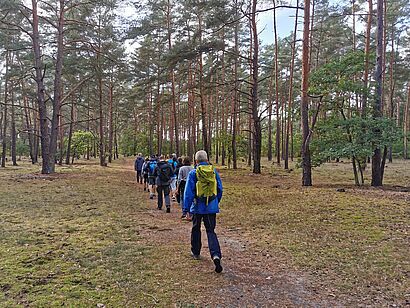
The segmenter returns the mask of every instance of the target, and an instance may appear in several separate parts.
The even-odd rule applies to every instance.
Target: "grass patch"
[[[222,223],[230,227],[239,226],[244,235],[255,240],[256,245],[269,250],[272,255],[280,255],[299,268],[308,271],[317,277],[322,288],[328,288],[357,303],[380,301],[384,303],[392,303],[405,304],[410,302],[409,285],[410,263],[408,253],[410,225],[409,197],[405,192],[394,194],[388,190],[372,189],[368,187],[356,188],[351,184],[351,175],[350,164],[328,164],[314,170],[314,187],[304,188],[300,186],[300,175],[299,171],[289,173],[272,165],[272,174],[252,175],[245,169],[235,171],[221,170],[225,185],[225,196]],[[401,162],[389,165],[386,171],[386,182],[404,187],[409,187],[410,162]],[[337,187],[345,187],[347,192],[336,192]]]
[[[189,226],[182,226],[175,212],[171,219],[154,213],[146,195],[135,187],[131,160],[120,160],[106,168],[99,167],[95,161],[58,168],[58,174],[50,176],[39,175],[39,167],[24,162],[17,168],[8,167],[0,170],[0,307],[42,307],[46,306],[93,307],[103,303],[106,307],[152,306],[203,307],[209,298],[216,295],[215,287],[222,289],[232,283],[232,274],[218,276],[214,274],[210,260],[197,263],[189,258]],[[365,304],[369,305],[408,304],[410,261],[408,255],[410,227],[409,193],[405,191],[410,187],[410,162],[399,161],[387,166],[385,189],[357,188],[352,185],[350,165],[345,163],[328,164],[314,170],[314,187],[304,188],[300,187],[300,170],[287,172],[264,161],[263,175],[253,175],[246,167],[235,171],[220,167],[225,189],[219,227],[228,230],[237,230],[239,237],[247,242],[251,253],[255,250],[267,252],[276,259],[284,260],[290,270],[297,268],[312,274],[318,288],[327,290],[349,305]],[[336,192],[339,187],[345,188],[347,192]]]

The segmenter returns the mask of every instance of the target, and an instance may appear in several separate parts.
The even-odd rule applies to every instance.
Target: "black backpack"
[[[170,165],[166,163],[167,164],[161,164],[161,166],[159,166],[158,175],[161,182],[169,182],[171,178],[173,171]]]

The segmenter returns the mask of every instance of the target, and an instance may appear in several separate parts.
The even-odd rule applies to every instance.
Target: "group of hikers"
[[[207,153],[202,150],[195,153],[195,166],[192,166],[190,157],[177,157],[176,153],[167,157],[163,155],[154,155],[144,158],[141,153],[136,157],[134,168],[136,172],[136,180],[138,184],[143,184],[144,191],[148,191],[150,200],[157,197],[157,209],[162,210],[165,201],[166,214],[171,212],[171,202],[177,202],[182,212],[181,219],[188,221],[192,221],[191,240],[191,254],[194,259],[200,260],[201,242],[201,222],[203,221],[207,234],[209,251],[217,273],[222,272],[221,258],[222,258],[219,242],[215,232],[216,220],[216,214],[219,213],[219,204],[221,200],[223,188],[219,174],[209,162]]]

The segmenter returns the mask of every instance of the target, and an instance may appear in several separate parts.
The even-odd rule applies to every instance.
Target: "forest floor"
[[[59,167],[57,175],[45,176],[38,173],[39,167],[21,161],[19,166],[0,169],[0,307],[165,307],[387,307],[410,307],[410,161],[397,161],[387,165],[385,188],[354,187],[351,166],[346,163],[330,163],[314,170],[313,187],[301,188],[300,170],[288,172],[265,162],[262,175],[254,175],[245,167],[235,171],[219,167],[224,187],[221,213],[218,217],[217,231],[222,247],[224,272],[216,275],[208,254],[205,234],[201,261],[190,258],[189,246],[190,224],[179,219],[180,211],[174,202],[171,214],[156,210],[155,204],[135,181],[131,160],[122,159],[105,168],[99,167],[96,162],[81,162],[69,167]]]

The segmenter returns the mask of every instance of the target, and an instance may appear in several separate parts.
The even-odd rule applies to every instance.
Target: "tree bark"
[[[275,55],[274,59],[275,63],[275,94],[276,116],[276,125],[275,144],[276,162],[279,166],[281,161],[280,152],[280,142],[281,126],[279,100],[279,85],[278,74],[279,76],[278,55],[279,51],[278,44],[278,40],[276,20],[276,9],[274,9],[273,14],[273,26],[274,30],[275,48]],[[276,1],[274,0],[273,2],[275,7],[276,5]]]
[[[11,154],[12,162],[13,166],[17,166],[17,162],[16,143],[16,138],[17,140],[16,131],[15,113],[14,94],[14,87],[12,82],[11,87],[11,133]]]
[[[57,46],[56,65],[55,69],[54,80],[54,90],[53,107],[51,123],[50,140],[50,151],[49,155],[50,159],[49,162],[50,166],[49,168],[51,173],[55,173],[55,164],[56,160],[57,144],[59,128],[59,117],[61,108],[62,90],[62,84],[61,80],[62,76],[63,61],[64,41],[63,43],[64,33],[64,10],[65,0],[59,0],[59,16],[58,23]]]
[[[408,84],[407,99],[404,110],[403,120],[404,118],[403,129],[403,136],[404,134],[403,143],[404,147],[403,148],[403,156],[404,160],[409,158],[408,149],[408,142],[410,127],[410,81]]]
[[[262,138],[260,118],[258,109],[259,105],[258,90],[258,74],[259,64],[258,62],[259,50],[258,31],[256,22],[257,6],[257,0],[253,0],[252,3],[251,21],[253,37],[253,46],[252,69],[252,77],[251,100],[252,104],[251,109],[254,133],[253,131],[253,173],[257,174],[261,173],[261,144]]]
[[[384,0],[377,0],[377,32],[376,65],[375,78],[376,86],[376,90],[374,103],[373,110],[373,118],[377,119],[382,116],[382,99],[383,77],[383,50],[384,46],[383,41],[383,15],[384,11],[383,8]],[[374,144],[374,153],[372,157],[372,177],[371,186],[382,186],[382,179],[381,148]],[[380,128],[373,128],[375,136],[380,136],[381,134]]]
[[[114,87],[112,82],[110,82],[109,91],[109,142],[108,149],[109,153],[108,160],[109,163],[112,163],[113,157],[113,135],[114,131],[113,114],[113,87]]]
[[[368,95],[367,91],[368,87],[369,67],[370,45],[371,33],[372,20],[373,4],[372,0],[368,0],[369,11],[368,14],[366,31],[365,50],[365,66],[363,79],[364,87],[365,90],[363,95],[362,102],[361,114],[363,119],[366,119],[367,115],[367,103]]]
[[[49,174],[53,171],[50,168],[50,140],[48,123],[47,114],[47,108],[45,98],[45,94],[44,77],[45,69],[43,63],[39,39],[40,39],[39,30],[39,20],[37,6],[37,0],[32,0],[32,15],[33,19],[32,23],[33,33],[32,35],[33,49],[35,61],[35,80],[37,84],[37,97],[39,113],[40,130],[41,136],[40,138],[41,142],[42,170],[42,174]]]
[[[272,76],[269,80],[268,99],[268,105],[269,103],[268,110],[268,144],[267,155],[268,161],[272,161],[273,156],[272,149],[273,145],[272,138],[272,114],[273,104],[273,100],[272,95],[273,97],[273,93],[272,86],[273,88],[272,82],[273,84]]]
[[[4,105],[2,126],[2,148],[1,163],[1,167],[5,168],[6,164],[6,160],[7,142],[7,137],[8,115],[8,96],[9,92],[8,88],[9,78],[9,69],[10,55],[9,51],[6,51],[5,72],[5,77],[4,98]]]
[[[202,52],[200,52],[199,57],[199,81],[200,101],[201,111],[202,133],[202,140],[203,148],[208,154],[210,151],[207,130],[207,112],[206,107],[204,87],[203,76],[203,65]],[[199,44],[202,45],[202,16],[198,14],[198,19],[199,29],[198,27],[199,35]]]
[[[23,104],[24,110],[24,116],[25,126],[27,131],[29,146],[30,153],[30,157],[32,164],[34,164],[36,160],[35,159],[35,154],[33,135],[34,137],[34,130],[31,124],[30,113],[30,112],[28,108],[28,99],[24,89],[23,83],[22,85]]]
[[[171,67],[169,71],[169,73],[171,84],[171,95],[172,113],[175,138],[175,151],[178,158],[180,154],[179,135],[176,103],[175,84],[175,73],[173,68]],[[171,28],[172,24],[171,13],[171,4],[170,0],[168,0],[167,3],[167,19],[168,41],[168,50],[171,51],[172,47],[172,40],[171,33],[172,29]],[[172,141],[171,143],[171,149],[172,147]]]
[[[393,71],[394,69],[395,59],[394,52],[395,54],[394,40],[395,36],[394,35],[394,24],[392,24],[391,28],[391,52],[390,56],[389,73],[389,115],[390,119],[394,119],[394,99],[395,83]],[[392,163],[393,159],[392,146],[391,144],[388,149],[388,157],[389,163]]]
[[[300,10],[296,9],[295,22],[294,27],[291,56],[290,75],[289,85],[288,104],[287,125],[286,129],[285,152],[285,164],[284,168],[289,170],[289,144],[290,134],[292,134],[291,125],[292,125],[293,103],[293,88],[294,66],[296,54],[296,40],[298,20],[298,14]],[[297,0],[296,8],[299,6],[299,0]]]
[[[71,150],[72,139],[74,123],[74,100],[71,105],[70,118],[69,130],[67,143],[66,156],[65,162],[68,166],[70,164]]]
[[[308,97],[309,65],[309,37],[310,28],[309,30],[310,12],[310,0],[305,0],[304,13],[304,24],[303,39],[302,62],[302,86],[301,109],[302,133],[302,167],[303,171],[302,180],[302,186],[312,186],[311,165],[311,159],[309,147],[309,137],[310,133],[309,126],[309,118],[308,107],[309,101]]]
[[[239,99],[239,89],[238,72],[239,50],[238,44],[239,36],[239,28],[238,21],[235,25],[235,30],[234,39],[235,43],[234,50],[235,54],[234,65],[234,79],[235,83],[234,96],[232,112],[232,157],[233,169],[237,169],[237,149],[236,136],[237,132],[236,128],[237,116],[237,107]],[[235,20],[238,16],[238,2],[239,1],[235,0]]]

